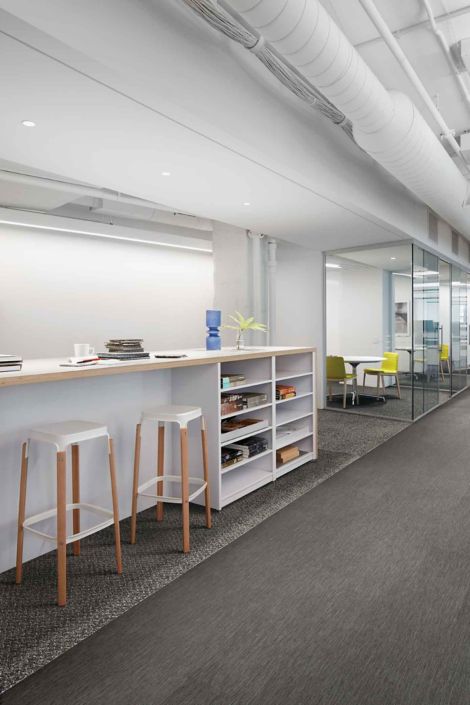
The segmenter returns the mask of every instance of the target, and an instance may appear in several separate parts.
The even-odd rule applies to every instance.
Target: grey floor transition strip
[[[192,552],[185,557],[180,551],[181,533],[179,507],[168,506],[163,524],[156,525],[153,509],[140,514],[138,545],[129,546],[129,520],[122,521],[124,575],[118,576],[114,573],[113,536],[111,528],[82,541],[82,555],[78,558],[68,557],[69,599],[66,609],[55,608],[55,552],[26,563],[23,586],[14,586],[14,570],[0,575],[0,631],[2,638],[0,661],[0,693],[8,689],[98,630],[297,499],[382,442],[405,428],[407,424],[386,420],[375,422],[356,416],[324,411],[320,413],[320,456],[317,462],[308,464],[238,501],[218,513],[214,513],[212,530],[205,529],[203,512],[197,508],[192,509]]]

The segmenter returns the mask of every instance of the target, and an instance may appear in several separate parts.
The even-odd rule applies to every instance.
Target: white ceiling
[[[375,0],[375,4],[391,29],[398,32],[397,38],[403,50],[428,91],[433,98],[451,129],[455,129],[459,133],[470,128],[470,107],[465,103],[449,64],[436,37],[432,31],[421,0]],[[402,69],[385,44],[360,4],[359,0],[322,0],[325,6],[382,82],[388,88],[409,94],[437,135],[439,131],[429,112]],[[468,12],[453,19],[439,22],[439,28],[451,44],[470,35],[470,3],[464,0],[429,0],[436,17],[463,8],[468,8]],[[407,31],[408,27],[424,21],[426,25]],[[463,74],[464,81],[470,91],[470,76]]]
[[[342,267],[346,268],[350,262],[352,266],[359,264],[368,266],[393,272],[411,272],[411,244],[406,245],[397,245],[378,247],[371,249],[363,249],[337,252],[327,257],[327,262],[340,263]]]
[[[320,249],[334,249],[350,245],[384,242],[411,235],[424,224],[423,212],[410,194],[325,120],[303,106],[272,79],[258,61],[202,24],[180,0],[165,4],[158,0],[108,0],[73,3],[63,0],[0,0],[0,78],[4,100],[0,117],[0,156],[24,171],[38,170],[68,179],[123,192],[168,205],[180,211],[220,220]],[[439,93],[442,110],[452,127],[463,128],[470,120],[448,68],[429,29],[422,29],[402,36],[403,45],[432,94]],[[323,0],[355,44],[377,36],[356,0]],[[398,88],[411,94],[411,87],[381,41],[361,47],[360,51],[388,88]],[[62,205],[60,194],[35,193],[0,182],[0,204],[52,208]],[[394,30],[424,18],[418,0],[376,0]],[[38,127],[29,130],[20,125],[22,119],[34,119]],[[462,17],[454,26],[455,32],[465,31]],[[454,0],[446,4],[451,8],[463,5]],[[435,10],[442,13],[442,3],[435,1]],[[161,171],[171,171],[171,177],[161,177]]]

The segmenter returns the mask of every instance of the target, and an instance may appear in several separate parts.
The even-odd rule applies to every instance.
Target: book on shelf
[[[241,450],[227,447],[223,446],[221,450],[221,467],[224,468],[228,467],[237,463],[244,459],[243,454]]]
[[[243,401],[243,395],[240,393],[235,393],[231,394],[227,393],[223,393],[221,396],[221,415],[225,415],[239,411],[243,410],[244,406]]]
[[[296,446],[292,445],[288,445],[283,448],[276,451],[276,459],[277,463],[284,464],[291,461],[300,456],[300,449]]]
[[[241,374],[237,374],[221,374],[221,388],[224,389],[239,386],[243,384],[246,380],[245,375]]]
[[[225,447],[232,449],[241,451],[244,459],[252,457],[264,452],[268,449],[268,442],[265,438],[257,436],[252,436],[237,443],[233,443]]]
[[[296,389],[293,385],[288,385],[276,384],[276,400],[280,400],[285,399],[292,398],[296,396]]]
[[[245,408],[250,408],[259,406],[266,403],[268,398],[267,395],[268,394],[256,392],[247,392],[243,394],[243,403]]]

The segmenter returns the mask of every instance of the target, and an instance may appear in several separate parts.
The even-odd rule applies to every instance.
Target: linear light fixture
[[[341,265],[333,263],[327,263],[325,264],[326,268],[336,269],[340,269],[342,268]]]
[[[111,239],[163,247],[188,250],[203,253],[207,253],[212,254],[212,250],[205,248],[199,248],[192,246],[142,239],[104,233],[99,233],[69,228],[35,224],[0,219],[0,224],[7,225],[66,233]]]

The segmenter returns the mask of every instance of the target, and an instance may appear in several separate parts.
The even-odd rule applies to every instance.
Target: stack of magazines
[[[22,357],[17,355],[12,355],[0,354],[0,372],[10,372],[21,371],[22,367]]]
[[[98,357],[104,359],[130,360],[148,358],[150,357],[149,353],[144,351],[142,344],[144,339],[110,339],[105,345],[107,352],[98,354]]]

